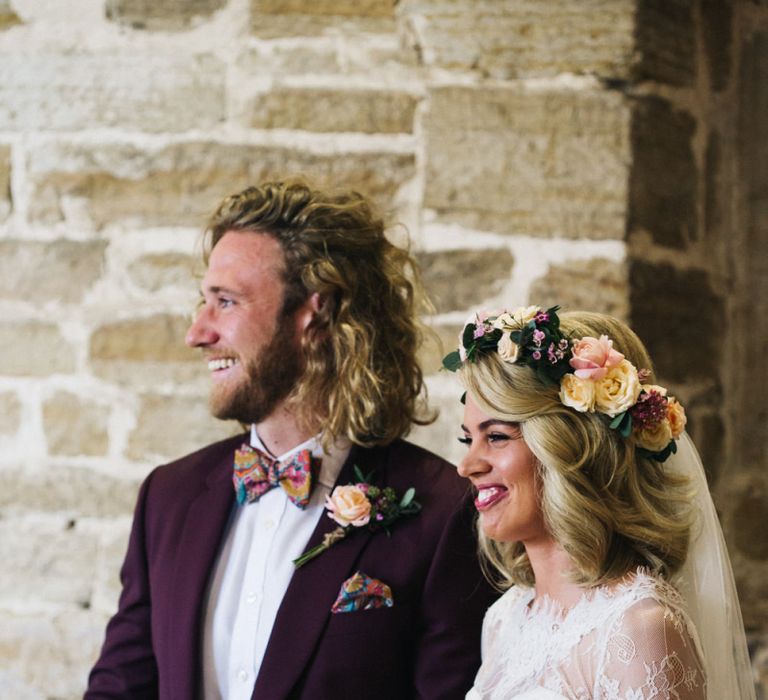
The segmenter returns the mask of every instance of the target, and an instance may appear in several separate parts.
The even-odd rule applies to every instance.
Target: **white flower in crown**
[[[500,329],[504,331],[517,328],[521,328],[531,321],[542,310],[537,306],[530,306],[526,307],[520,307],[510,312],[505,312],[496,317],[493,323],[494,328]]]
[[[512,340],[509,331],[503,333],[498,343],[498,354],[503,361],[509,363],[514,363],[517,361],[519,354],[519,346]]]

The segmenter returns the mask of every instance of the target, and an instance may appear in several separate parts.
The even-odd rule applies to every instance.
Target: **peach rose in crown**
[[[636,403],[641,390],[641,386],[636,368],[629,361],[622,359],[619,364],[609,369],[604,377],[595,383],[595,405],[598,411],[613,417],[627,410]]]
[[[582,379],[573,374],[567,374],[562,377],[560,387],[560,398],[562,403],[580,412],[593,412],[595,400],[595,383],[590,380]]]
[[[673,439],[673,434],[668,420],[661,420],[656,425],[649,427],[637,432],[636,439],[639,446],[652,452],[658,452],[664,450]]]
[[[612,340],[605,335],[601,335],[599,339],[587,336],[575,342],[572,347],[572,356],[569,362],[574,369],[577,376],[583,379],[591,379],[595,381],[602,379],[607,375],[609,369],[617,367],[625,356],[612,348]]]
[[[360,527],[365,525],[370,521],[371,504],[364,491],[355,485],[336,486],[330,496],[326,496],[326,507],[328,511],[328,516],[343,527],[349,526]]]
[[[678,439],[686,427],[687,419],[683,406],[674,398],[669,397],[667,407],[667,419],[669,422],[671,433],[673,439]]]
[[[509,363],[514,363],[517,361],[519,352],[519,346],[512,340],[509,332],[502,333],[502,335],[498,343],[498,354],[503,361]]]

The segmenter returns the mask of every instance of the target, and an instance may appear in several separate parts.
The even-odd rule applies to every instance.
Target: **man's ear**
[[[312,322],[315,317],[325,307],[325,299],[317,292],[310,295],[299,310],[298,318],[299,322],[299,330],[304,333]]]

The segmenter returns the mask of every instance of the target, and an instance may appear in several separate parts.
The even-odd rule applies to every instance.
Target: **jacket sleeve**
[[[105,639],[99,658],[91,672],[84,700],[104,700],[111,699],[150,700],[158,697],[157,667],[153,650],[151,627],[151,599],[145,531],[146,504],[151,474],[140,489],[126,556],[120,574],[122,590],[117,611],[107,625]]]
[[[468,495],[447,521],[437,545],[424,587],[415,653],[414,679],[416,696],[420,698],[446,700],[463,699],[472,685],[480,663],[481,629],[485,612],[498,596],[482,575],[477,556],[477,541],[475,535],[474,510]]]

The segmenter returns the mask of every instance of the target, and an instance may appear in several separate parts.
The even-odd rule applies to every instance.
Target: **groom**
[[[383,223],[357,193],[327,194],[290,180],[249,188],[224,200],[210,222],[199,311],[187,334],[187,344],[201,349],[211,376],[210,410],[216,417],[251,424],[250,432],[209,446],[152,472],[141,487],[122,575],[119,609],[109,623],[101,655],[92,671],[85,698],[261,699],[304,698],[463,698],[479,665],[481,619],[494,595],[482,579],[476,558],[470,499],[454,468],[439,458],[400,439],[419,418],[422,376],[415,358],[418,336],[414,313],[415,290],[406,273],[413,260],[385,239]],[[411,489],[421,511],[403,513],[384,532],[370,508],[373,501],[386,516]],[[341,528],[344,536],[298,569],[293,561]],[[355,483],[361,475],[369,486],[333,491],[337,486]]]

